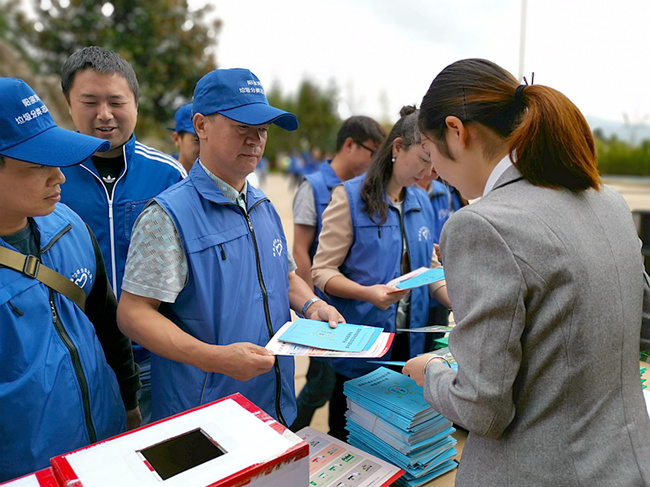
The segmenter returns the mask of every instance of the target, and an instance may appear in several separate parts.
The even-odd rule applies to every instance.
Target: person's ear
[[[455,116],[450,116],[445,117],[445,124],[447,128],[447,136],[449,136],[455,141],[459,143],[462,147],[466,147],[468,133],[467,128],[459,118]]]
[[[200,113],[196,113],[193,118],[193,123],[197,137],[200,139],[206,139],[207,123],[207,117]]]
[[[393,140],[392,147],[392,154],[396,156],[399,152],[403,150],[403,138],[399,137],[397,137]]]
[[[351,137],[347,137],[344,142],[342,146],[342,151],[345,151],[349,153],[354,147],[355,143],[355,142]]]

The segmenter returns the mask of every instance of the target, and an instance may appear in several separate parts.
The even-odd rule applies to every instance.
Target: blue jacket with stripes
[[[91,158],[78,166],[61,168],[67,180],[61,187],[61,201],[73,209],[90,226],[100,245],[110,281],[117,298],[119,299],[125,263],[133,225],[148,202],[164,190],[184,178],[187,174],[181,164],[173,158],[139,142],[133,137],[123,146],[124,168],[113,186],[112,195],[108,193]]]

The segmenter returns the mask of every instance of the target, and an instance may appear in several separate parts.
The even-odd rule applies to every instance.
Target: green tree
[[[298,117],[299,127],[295,132],[289,132],[271,127],[265,153],[272,162],[281,154],[293,150],[308,151],[315,148],[331,152],[335,150],[336,135],[341,123],[337,110],[338,96],[338,90],[334,84],[326,88],[322,88],[312,81],[305,78],[301,83],[295,96],[284,96],[278,86],[274,85],[266,93],[269,103],[273,106],[292,112]]]
[[[29,0],[30,8],[22,11],[15,7],[17,0],[0,0],[5,19],[0,24],[5,30],[4,37],[27,54],[37,74],[60,74],[61,67],[71,53],[86,46],[97,45],[117,52],[133,66],[141,85],[138,132],[162,130],[160,126],[172,118],[174,109],[191,99],[196,82],[205,74],[216,67],[214,50],[221,25],[221,20],[207,20],[211,5],[190,12],[186,0],[112,0],[105,2],[90,0]]]

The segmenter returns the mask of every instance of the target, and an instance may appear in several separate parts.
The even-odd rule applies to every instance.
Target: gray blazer
[[[430,364],[425,379],[425,397],[437,411],[469,431],[456,480],[458,486],[650,486],[650,424],[641,389],[638,356],[642,324],[647,338],[650,334],[650,292],[643,267],[639,241],[628,207],[622,197],[609,187],[579,193],[536,187],[525,181],[514,166],[505,171],[489,195],[455,213],[444,226],[441,241],[442,259],[456,323],[448,344],[459,365],[458,373],[435,361]]]

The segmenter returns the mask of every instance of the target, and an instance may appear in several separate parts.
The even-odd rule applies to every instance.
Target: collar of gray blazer
[[[515,165],[511,166],[500,176],[492,190],[493,191],[500,188],[520,180],[524,179],[518,169],[514,166]]]

